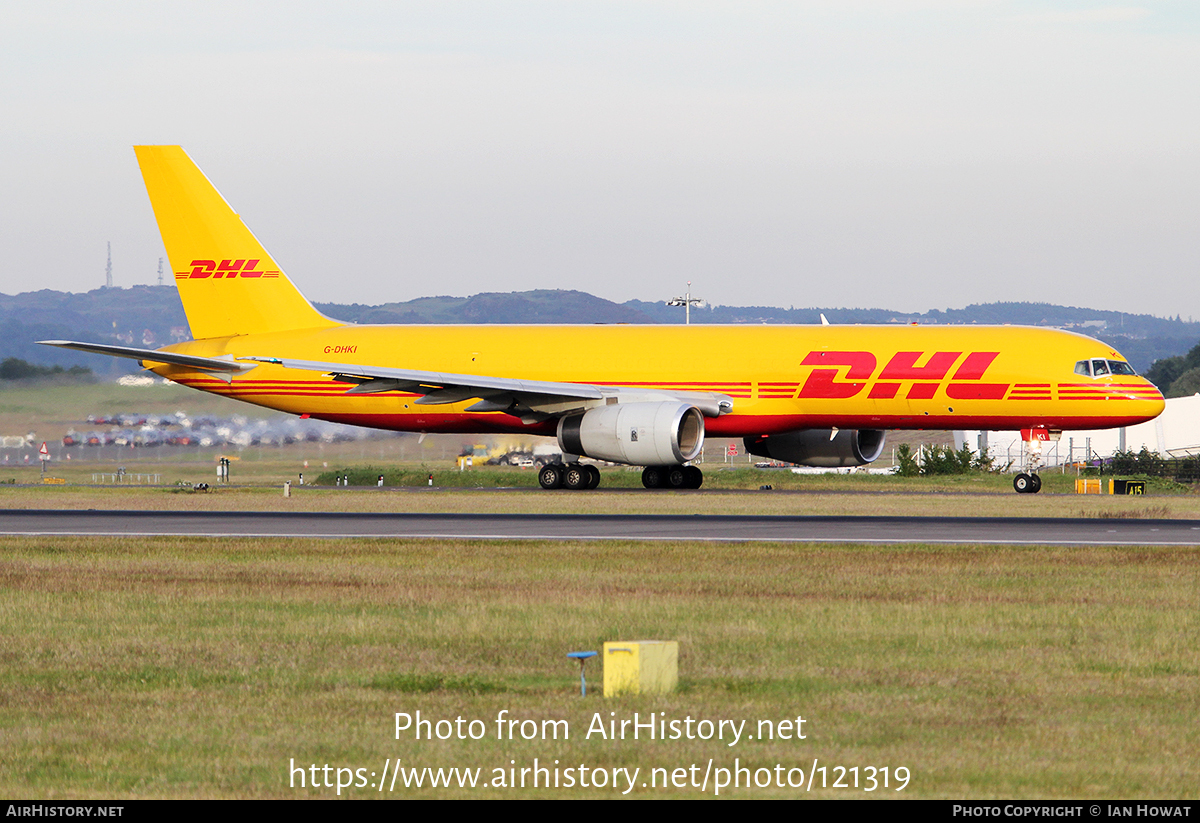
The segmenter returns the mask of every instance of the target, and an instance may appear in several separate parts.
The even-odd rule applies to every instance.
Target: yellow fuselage
[[[717,392],[733,397],[733,412],[705,422],[709,435],[744,436],[809,428],[912,429],[1097,429],[1130,425],[1154,418],[1165,408],[1161,394],[1147,380],[1130,374],[1093,377],[1076,373],[1075,363],[1092,358],[1122,360],[1106,343],[1065,331],[1024,327],[916,326],[659,326],[624,325],[532,326],[337,326],[199,340],[170,346],[165,350],[203,356],[262,356],[521,379],[678,391]],[[404,431],[554,433],[555,421],[527,424],[506,412],[466,412],[473,401],[437,406],[417,404],[418,395],[400,391],[346,395],[349,386],[324,374],[263,364],[226,382],[212,375],[175,366],[150,364],[158,374],[194,388],[313,418]]]

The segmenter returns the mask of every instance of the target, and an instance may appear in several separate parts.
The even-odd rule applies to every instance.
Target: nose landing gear
[[[1042,487],[1042,482],[1038,474],[1030,474],[1022,472],[1015,476],[1013,482],[1014,490],[1018,493],[1038,493]]]

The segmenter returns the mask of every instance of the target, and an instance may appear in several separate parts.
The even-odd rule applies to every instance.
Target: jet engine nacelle
[[[881,430],[838,430],[835,435],[833,429],[812,429],[767,436],[753,436],[744,438],[745,449],[752,454],[801,465],[824,467],[844,467],[864,465],[879,458],[884,447],[885,432]]]
[[[696,406],[677,401],[619,403],[591,409],[581,414],[561,418],[558,427],[558,444],[565,454],[584,455],[592,458],[633,465],[656,466],[683,464],[696,458],[701,450],[704,438],[704,416]]]

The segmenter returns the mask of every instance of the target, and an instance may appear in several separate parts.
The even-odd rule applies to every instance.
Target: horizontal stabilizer
[[[255,368],[257,364],[235,362],[230,355],[227,359],[187,355],[155,350],[102,344],[55,340],[36,341],[41,344],[150,362],[171,364],[206,371],[229,373],[242,373]]]

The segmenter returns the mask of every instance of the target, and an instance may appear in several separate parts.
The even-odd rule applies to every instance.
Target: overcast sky
[[[583,290],[616,301],[670,299],[692,279],[694,294],[722,304],[882,307],[911,311],[1004,300],[1042,301],[1200,319],[1200,4],[1189,1],[1140,3],[881,0],[877,2],[632,2],[42,3],[0,2],[0,291],[89,290],[104,282],[105,242],[111,240],[116,285],[153,282],[162,248],[131,146],[140,143],[182,144],[310,300],[379,303],[432,295],[552,288]]]

